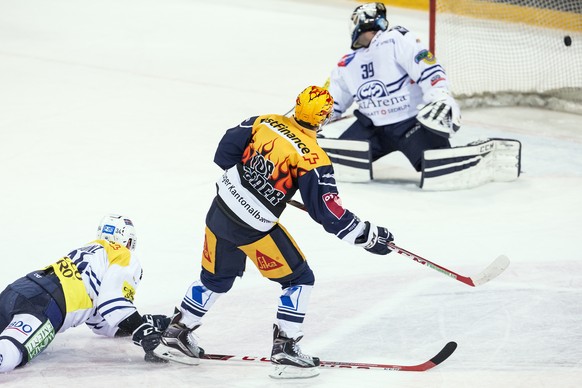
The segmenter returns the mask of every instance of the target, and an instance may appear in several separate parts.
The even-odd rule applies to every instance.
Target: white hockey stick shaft
[[[501,255],[494,260],[489,266],[478,275],[471,277],[461,275],[429,260],[417,255],[398,246],[391,242],[387,243],[393,251],[418,263],[424,265],[444,274],[456,280],[473,287],[481,285],[491,280],[501,274],[509,265],[509,260],[507,256]]]
[[[463,276],[442,266],[400,247],[389,241],[388,245],[393,251],[418,263],[433,269],[444,274],[445,275],[473,287],[481,285],[493,279],[499,275],[509,266],[510,262],[507,256],[501,255],[494,260],[490,265],[477,275],[472,277]],[[305,211],[307,210],[304,204],[298,201],[290,200],[288,203],[293,206]]]

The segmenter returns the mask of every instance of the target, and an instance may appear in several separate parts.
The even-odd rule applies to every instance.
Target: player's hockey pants
[[[50,269],[46,271],[35,271],[17,280],[8,286],[0,295],[0,339],[12,342],[20,351],[23,355],[21,363],[17,366],[24,365],[43,351],[52,340],[62,325],[66,309],[64,296],[58,278]]]

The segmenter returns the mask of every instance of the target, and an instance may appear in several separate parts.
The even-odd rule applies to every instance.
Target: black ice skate
[[[163,359],[191,365],[198,365],[202,356],[204,355],[204,350],[198,346],[197,341],[194,335],[193,331],[197,329],[199,325],[191,329],[178,322],[182,316],[181,312],[176,312],[169,326],[163,333],[161,338],[161,342],[153,351],[156,356]]]
[[[303,354],[297,343],[303,338],[294,339],[286,337],[285,333],[280,331],[278,326],[274,324],[273,343],[271,361],[274,366],[274,370],[270,373],[270,377],[279,379],[296,378],[307,378],[319,375],[319,368],[320,362],[319,358],[310,356]]]

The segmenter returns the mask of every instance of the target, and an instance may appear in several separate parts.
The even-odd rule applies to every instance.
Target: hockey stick
[[[457,347],[456,342],[448,342],[439,353],[429,360],[423,363],[415,365],[382,364],[372,363],[344,362],[320,360],[320,367],[344,369],[370,369],[396,371],[411,371],[420,372],[428,370],[438,365],[444,361],[454,352]],[[231,355],[211,354],[206,354],[201,358],[206,360],[223,361],[255,362],[260,363],[270,363],[270,357],[264,357],[242,356]]]
[[[499,275],[509,266],[510,262],[508,257],[502,254],[498,257],[486,268],[482,272],[475,276],[471,277],[464,276],[450,270],[402,248],[399,247],[390,241],[388,244],[391,249],[397,253],[410,259],[418,263],[433,269],[461,282],[473,287],[481,285],[490,281]],[[305,211],[307,210],[304,204],[295,200],[290,200],[288,203],[293,206]]]
[[[472,277],[467,277],[456,273],[446,268],[421,257],[411,252],[397,246],[391,242],[387,243],[396,253],[409,258],[416,262],[431,268],[461,282],[473,287],[481,285],[490,281],[499,275],[509,266],[510,262],[507,256],[503,255],[498,256],[490,265],[477,275]]]

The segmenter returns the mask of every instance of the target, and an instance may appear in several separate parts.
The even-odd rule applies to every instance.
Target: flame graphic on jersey
[[[278,157],[275,147],[275,143],[280,139],[276,138],[271,140],[264,144],[260,144],[255,140],[250,143],[244,151],[242,159],[243,165],[248,165],[248,163],[255,154],[259,153],[265,158],[271,161],[274,165],[274,170],[268,179],[274,188],[286,194],[293,186],[293,180],[292,171],[297,167],[288,165],[288,155],[282,155]]]
[[[260,153],[266,158],[273,151],[275,147],[275,143],[277,139],[274,139],[264,144],[257,144],[257,140],[252,140],[249,144],[245,149],[243,153],[242,160],[244,166],[256,153]]]
[[[293,179],[291,171],[295,167],[289,165],[287,161],[289,156],[285,156],[285,158],[281,161],[274,161],[275,165],[275,169],[272,174],[271,177],[274,182],[273,186],[278,190],[286,194],[293,186]]]

